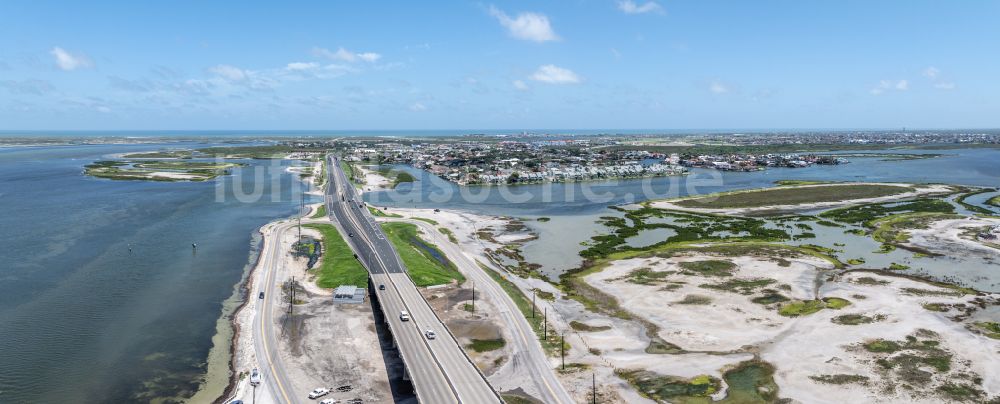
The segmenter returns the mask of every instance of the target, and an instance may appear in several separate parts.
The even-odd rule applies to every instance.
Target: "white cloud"
[[[938,89],[945,90],[952,90],[956,87],[954,83],[952,82],[939,82],[934,84],[934,87]]]
[[[935,67],[931,66],[929,67],[928,67],[923,71],[923,75],[928,78],[932,79],[936,79],[939,75],[940,74],[940,70]]]
[[[905,91],[909,89],[909,85],[908,80],[902,79],[897,81],[885,80],[880,80],[878,84],[869,91],[873,95],[880,95],[890,90]]]
[[[514,80],[512,83],[514,87],[518,90],[523,91],[525,91],[529,89],[528,85],[521,80]]]
[[[530,76],[530,79],[541,82],[553,84],[570,84],[579,83],[581,80],[579,76],[573,71],[550,64],[541,66]]]
[[[416,112],[426,111],[427,107],[423,104],[419,102],[417,102],[412,104],[407,108],[411,111]]]
[[[718,80],[714,80],[709,83],[709,91],[715,94],[724,94],[729,92],[730,88],[724,83]]]
[[[649,1],[641,5],[639,5],[631,0],[620,0],[618,3],[618,9],[627,14],[642,14],[652,12],[657,12],[662,11],[662,7],[657,2]]]
[[[319,68],[320,64],[313,62],[294,62],[286,65],[285,69],[289,71],[304,71],[313,70]]]
[[[93,66],[89,58],[82,54],[74,54],[67,51],[60,47],[55,47],[48,52],[54,56],[57,66],[64,71],[71,71],[80,68],[87,68]]]
[[[489,10],[490,14],[498,20],[502,26],[506,28],[511,36],[518,39],[540,42],[553,41],[560,39],[553,30],[547,17],[543,14],[528,12],[518,14],[516,18],[512,18],[501,10],[491,5]]]
[[[229,81],[240,81],[245,80],[248,76],[247,72],[239,68],[229,65],[219,65],[209,68],[209,72]]]
[[[382,55],[372,52],[367,52],[355,53],[340,46],[335,52],[325,48],[315,47],[312,51],[313,56],[352,63],[360,61],[372,63],[380,59]]]

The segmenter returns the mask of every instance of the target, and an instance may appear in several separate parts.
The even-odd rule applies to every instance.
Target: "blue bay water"
[[[158,149],[158,145],[100,145],[0,149],[0,334],[0,402],[139,402],[190,395],[198,388],[224,299],[229,297],[247,265],[254,230],[267,222],[296,213],[300,202],[292,196],[298,181],[283,171],[288,162],[254,161],[223,181],[185,182],[114,181],[84,177],[81,166],[108,154]],[[248,203],[233,198],[232,189],[238,183],[247,194],[256,184],[264,191],[264,198]],[[197,146],[189,143],[170,143],[170,147]],[[223,199],[217,200],[218,186],[223,186]],[[282,190],[273,199],[271,187]]]

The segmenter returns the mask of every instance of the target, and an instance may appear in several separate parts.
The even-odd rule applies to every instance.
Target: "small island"
[[[234,167],[246,166],[241,163],[179,160],[175,161],[151,160],[100,160],[84,166],[84,174],[94,177],[115,180],[173,181],[207,181],[222,175],[228,175]]]

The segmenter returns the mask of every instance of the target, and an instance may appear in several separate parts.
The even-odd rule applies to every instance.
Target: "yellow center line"
[[[268,319],[270,312],[269,308],[270,302],[270,296],[264,300],[261,316],[260,328],[262,337],[265,356],[269,368],[282,396],[286,402],[291,403],[286,391],[280,380],[277,376],[277,372],[275,368],[268,348],[267,337],[264,327],[265,322],[270,320]],[[267,270],[267,281],[265,286],[270,286],[274,278],[274,272],[272,263],[273,254],[269,254],[270,250],[265,249],[264,254],[270,255],[270,258],[265,258],[265,267]],[[274,242],[280,244],[280,231],[276,229],[275,239]]]

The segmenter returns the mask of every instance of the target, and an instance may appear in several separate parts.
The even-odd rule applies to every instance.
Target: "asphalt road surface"
[[[467,356],[458,342],[419,293],[391,244],[359,197],[355,189],[341,169],[337,158],[329,157],[326,205],[332,221],[338,225],[360,260],[369,271],[374,285],[385,285],[385,290],[376,287],[377,294],[414,386],[418,400],[427,403],[501,403],[500,398]],[[409,313],[411,321],[402,321],[399,314],[404,310]],[[438,337],[432,340],[425,336],[426,330],[432,330]]]

